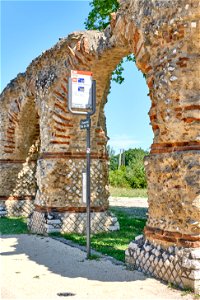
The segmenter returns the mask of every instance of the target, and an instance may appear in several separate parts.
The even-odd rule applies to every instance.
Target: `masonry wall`
[[[154,138],[150,155],[145,161],[148,183],[149,216],[144,232],[145,238],[141,240],[139,250],[132,244],[126,253],[128,264],[146,271],[147,261],[153,269],[152,274],[162,279],[164,255],[171,255],[171,272],[175,271],[176,252],[169,247],[178,247],[182,254],[179,258],[178,284],[191,286],[198,291],[200,278],[199,255],[193,256],[193,250],[200,247],[199,217],[200,213],[199,194],[199,175],[198,171],[200,143],[199,138],[199,53],[200,38],[199,31],[199,2],[182,0],[168,1],[127,0],[122,2],[119,11],[112,15],[111,24],[102,32],[91,31],[76,32],[61,40],[53,47],[34,60],[24,74],[20,74],[6,87],[1,96],[1,167],[4,173],[4,178],[10,178],[8,185],[3,178],[1,201],[34,199],[34,209],[29,221],[30,228],[34,231],[43,233],[54,228],[53,222],[48,221],[54,218],[59,231],[62,227],[66,214],[72,213],[76,221],[80,213],[85,213],[86,209],[81,196],[81,175],[86,155],[85,150],[85,132],[79,129],[80,117],[71,115],[66,108],[68,78],[72,69],[92,71],[97,85],[97,112],[92,118],[92,205],[94,214],[102,213],[101,220],[108,211],[108,158],[106,150],[107,136],[104,112],[112,72],[123,57],[132,52],[135,56],[137,66],[145,76],[152,104],[149,115],[154,134]],[[15,189],[18,176],[26,162],[27,171],[37,160],[37,171],[32,172],[27,188],[22,189],[19,196]],[[145,263],[143,259],[146,244],[153,250],[158,246],[160,263],[152,263],[148,255]],[[28,159],[29,148],[35,143],[39,136],[37,155],[34,159]],[[31,128],[27,131],[23,106],[32,112]],[[110,221],[102,228],[118,228],[115,217],[106,216]],[[32,189],[33,177],[37,178],[37,185]],[[187,259],[196,261],[188,264],[182,262]],[[96,228],[102,222],[97,219]],[[170,282],[172,277],[163,277]],[[160,269],[155,272],[155,264]],[[23,180],[30,175],[28,171]],[[25,138],[26,144],[21,143]],[[70,225],[63,228],[74,227]]]

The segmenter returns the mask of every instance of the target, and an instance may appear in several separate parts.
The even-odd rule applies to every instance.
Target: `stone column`
[[[13,83],[8,85],[1,95],[0,128],[0,158],[0,211],[0,216],[28,216],[33,210],[33,201],[35,197],[36,189],[36,182],[35,175],[38,146],[38,141],[36,142],[39,135],[38,121],[33,99],[25,96],[22,91],[24,87],[24,79],[22,75],[19,75]],[[30,122],[29,126],[26,125]]]
[[[68,76],[59,79],[53,89],[46,96],[43,90],[38,89],[38,98],[40,102],[40,120],[41,152],[37,164],[37,184],[38,188],[35,201],[35,208],[33,213],[29,219],[29,227],[31,231],[39,233],[62,232],[69,232],[86,233],[86,204],[83,200],[82,181],[82,173],[86,168],[86,131],[79,128],[80,119],[85,118],[85,116],[72,115],[67,109],[67,84]],[[107,140],[103,130],[97,126],[98,112],[96,116],[92,116],[91,141],[91,224],[91,229],[93,233],[104,231],[115,230],[119,228],[119,224],[114,216],[108,212],[108,157],[105,148],[105,144]],[[38,87],[42,80],[37,79]]]
[[[55,231],[72,232],[85,232],[85,205],[81,199],[81,174],[85,164],[85,133],[79,130],[80,117],[70,115],[66,109],[67,89],[67,79],[72,69],[92,71],[97,82],[97,111],[92,120],[92,186],[93,232],[119,228],[116,218],[108,214],[108,175],[106,145],[107,139],[104,110],[112,72],[121,59],[128,54],[133,53],[138,67],[145,76],[152,104],[149,114],[154,134],[154,138],[150,155],[145,161],[148,185],[149,214],[143,237],[138,238],[130,244],[126,254],[126,261],[133,267],[180,286],[188,286],[198,291],[200,278],[200,261],[199,246],[200,241],[199,220],[200,210],[198,194],[199,180],[198,166],[200,145],[199,138],[199,20],[199,1],[177,0],[172,1],[126,0],[121,2],[120,10],[112,16],[111,24],[102,32],[88,31],[74,33],[62,39],[53,47],[34,60],[27,69],[26,73],[20,75],[8,85],[2,95],[1,142],[0,146],[2,171],[5,178],[10,180],[7,191],[2,177],[3,194],[10,195],[14,189],[17,177],[22,168],[22,162],[26,160],[31,143],[39,133],[34,128],[39,124],[41,141],[40,154],[37,165],[37,192],[34,211],[29,220],[30,230],[40,233]],[[20,113],[22,102],[25,106],[27,97],[33,100],[29,108],[36,104],[40,119],[37,123],[33,108],[24,120],[25,115]],[[27,137],[23,143],[23,132]],[[26,124],[32,124],[31,131]],[[23,194],[26,186],[23,186]]]
[[[200,220],[199,185],[200,180],[199,171],[199,153],[200,147],[199,138],[200,122],[199,111],[200,107],[199,98],[199,68],[200,64],[199,55],[199,23],[196,18],[199,3],[195,1],[189,3],[177,1],[175,9],[166,4],[160,2],[159,16],[154,6],[148,10],[148,15],[163,21],[162,25],[158,28],[156,22],[145,26],[145,31],[149,32],[147,48],[151,48],[151,52],[145,63],[139,54],[138,65],[146,72],[152,105],[149,113],[154,134],[154,139],[149,157],[145,159],[145,166],[148,182],[148,199],[149,207],[147,224],[144,230],[144,236],[138,238],[130,244],[126,253],[126,261],[133,267],[167,281],[183,287],[189,287],[198,292],[200,288]],[[149,29],[155,34],[150,34]]]

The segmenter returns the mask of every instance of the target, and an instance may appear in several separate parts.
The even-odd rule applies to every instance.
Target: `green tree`
[[[111,18],[111,13],[116,12],[119,7],[119,4],[117,0],[94,0],[92,1],[91,1],[89,5],[90,5],[92,9],[89,13],[88,17],[84,24],[85,24],[85,28],[89,30],[100,30],[100,31],[104,29],[109,25]],[[120,84],[124,81],[123,73],[124,69],[123,65],[124,61],[131,61],[135,62],[135,57],[131,54],[126,57],[126,58],[121,60],[121,61],[113,72],[112,75],[112,80]]]
[[[113,147],[112,147],[109,145],[107,145],[107,150],[109,158],[110,158],[115,155],[115,151],[114,151]]]
[[[109,25],[111,18],[110,16],[112,12],[116,12],[119,7],[119,4],[117,0],[105,0],[107,1],[99,0],[94,0],[89,3],[89,4],[92,8],[85,23],[85,25],[86,29],[91,30],[102,30],[106,28]]]
[[[119,167],[121,168],[113,171],[111,170],[109,173],[109,182],[111,186],[118,187],[123,187],[130,188],[130,184],[127,180],[125,174],[126,176],[126,169],[123,165],[122,167]]]
[[[129,183],[132,188],[146,188],[147,184],[145,171],[144,166],[144,157],[149,154],[148,151],[144,151],[144,150],[140,148],[137,148],[133,149],[129,149],[129,150],[125,152],[125,157],[126,173],[125,175],[126,179]]]
[[[132,188],[146,188],[147,186],[147,184],[145,172],[143,161],[139,160],[133,160],[130,165],[126,168],[126,172],[125,177],[129,184]]]
[[[118,169],[118,157],[119,156],[115,155],[115,152],[113,148],[109,145],[107,146],[107,150],[109,158],[109,170],[112,170],[113,171]]]
[[[149,154],[149,152],[144,150],[140,148],[133,148],[135,149],[130,149],[126,151],[125,152],[125,165],[127,166],[131,164],[133,163],[131,162],[139,161],[143,162],[144,157]]]
[[[110,163],[110,168],[109,176],[110,184],[113,186],[123,187],[138,188],[146,188],[147,184],[145,170],[143,160],[144,162],[144,157],[150,153],[140,148],[136,148],[134,149],[130,149],[126,151],[125,152],[125,166],[120,167],[120,169],[118,169],[119,154],[115,155],[114,155],[110,158],[110,162],[112,159],[112,163]]]

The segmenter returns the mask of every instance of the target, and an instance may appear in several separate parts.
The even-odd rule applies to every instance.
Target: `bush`
[[[130,187],[130,185],[126,178],[125,174],[126,170],[124,167],[121,167],[120,169],[112,171],[109,172],[109,177],[110,185],[116,187]]]
[[[147,186],[146,176],[143,161],[145,156],[148,155],[148,152],[141,149],[140,149],[134,148],[136,149],[130,149],[124,152],[125,157],[124,162],[125,160],[125,166],[121,166],[119,170],[118,168],[119,154],[115,156],[113,151],[109,153],[110,155],[110,168],[109,175],[110,185],[114,187],[118,187],[141,188],[146,188]]]
[[[133,188],[146,188],[147,186],[147,184],[145,172],[143,164],[142,164],[138,162],[134,164],[133,165],[126,168],[126,172],[125,176],[127,181],[128,181],[130,186]]]
[[[110,160],[109,169],[113,171],[114,171],[118,169],[118,157],[116,156],[112,156],[111,158],[110,156]]]

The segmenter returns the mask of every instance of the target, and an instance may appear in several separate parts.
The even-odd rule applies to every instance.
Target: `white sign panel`
[[[87,71],[83,71],[71,70],[72,88],[71,86],[72,108],[77,108],[86,109],[91,108],[92,104],[92,73]]]
[[[82,175],[82,202],[85,203],[87,202],[86,195],[86,187],[87,189],[86,185],[87,183],[86,172],[83,172]]]

